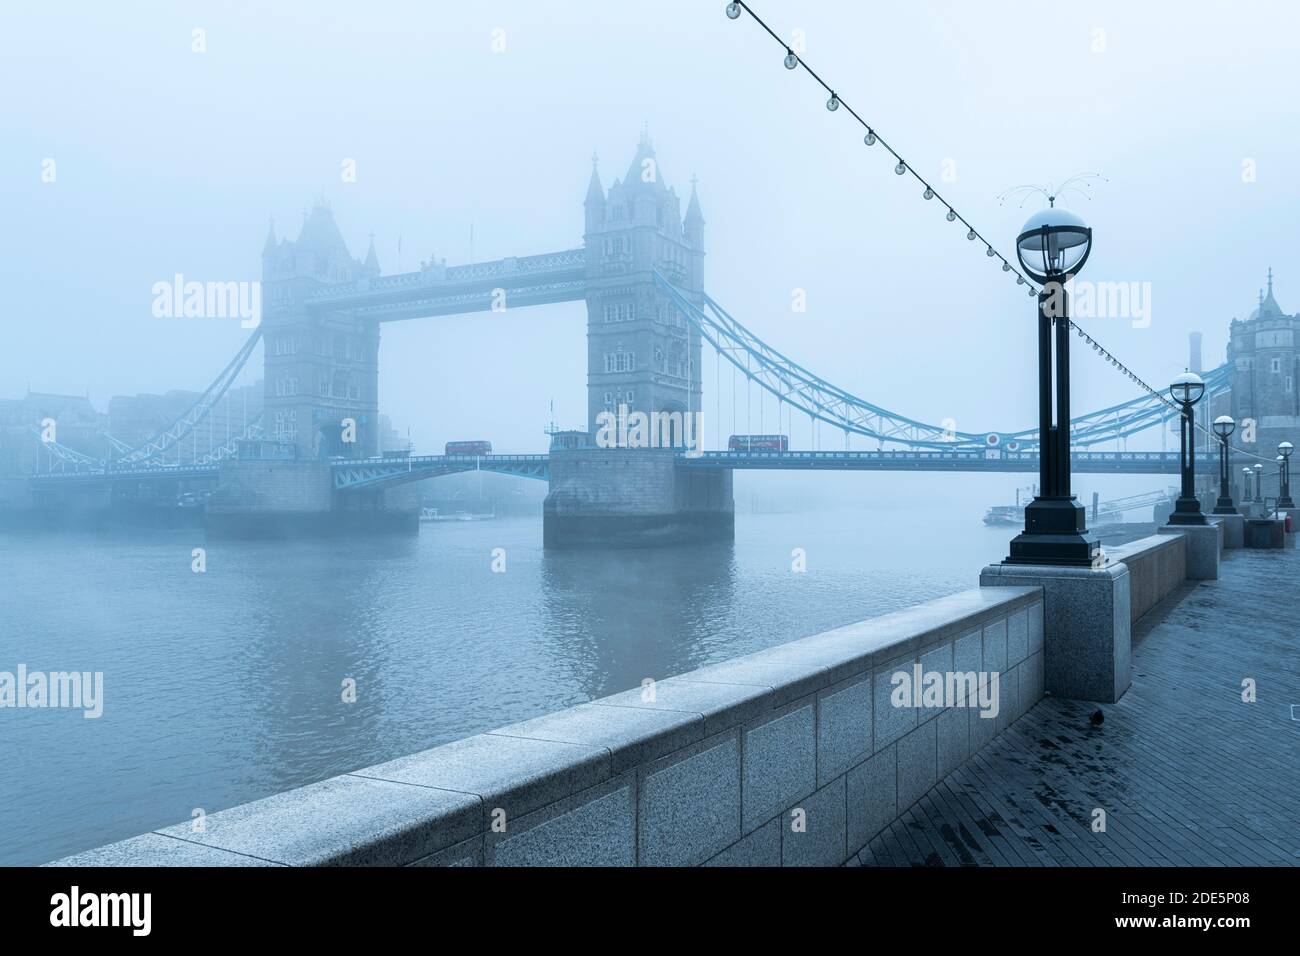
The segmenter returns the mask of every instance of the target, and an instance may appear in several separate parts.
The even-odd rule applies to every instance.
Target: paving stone
[[[1300,866],[1300,831],[1293,808],[1300,781],[1300,721],[1291,721],[1287,702],[1244,704],[1233,675],[1249,675],[1274,687],[1300,687],[1300,654],[1278,651],[1295,647],[1294,610],[1300,551],[1229,551],[1217,580],[1202,582],[1162,602],[1133,626],[1132,687],[1117,703],[1104,704],[1105,722],[1097,728],[1089,721],[1097,704],[1044,696],[1008,729],[913,805],[910,827],[891,825],[870,842],[869,865],[944,865],[961,856],[951,838],[964,847],[971,865],[1133,866],[1137,865]],[[1018,701],[1041,693],[1041,641],[1035,641],[1034,612],[1029,609],[1029,655],[1018,667]],[[1099,806],[1108,810],[1107,833],[1091,833],[1091,811]],[[968,711],[972,748],[985,720]],[[1287,582],[1261,588],[1260,581]]]

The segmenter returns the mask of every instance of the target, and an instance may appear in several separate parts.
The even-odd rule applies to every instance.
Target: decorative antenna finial
[[[1077,192],[1086,199],[1092,200],[1087,191],[1093,184],[1091,180],[1109,181],[1098,173],[1086,172],[1072,176],[1053,187],[1051,184],[1027,184],[1015,187],[998,196],[1000,206],[1005,204],[1007,200],[1019,196],[1020,200],[1019,207],[1023,207],[1025,201],[1030,195],[1037,194],[1042,195],[1049,203],[1049,207],[1054,208],[1055,202],[1069,192]]]

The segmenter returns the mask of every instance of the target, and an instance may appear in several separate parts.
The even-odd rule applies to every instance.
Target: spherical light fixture
[[[1092,231],[1080,217],[1067,210],[1051,207],[1032,216],[1024,225],[1016,242],[1017,254],[1023,270],[1038,282],[1060,281],[1080,271],[1090,252],[1092,241]]]
[[[1185,406],[1193,405],[1199,401],[1205,392],[1205,383],[1197,374],[1186,371],[1175,377],[1169,389],[1171,395],[1176,402]]]

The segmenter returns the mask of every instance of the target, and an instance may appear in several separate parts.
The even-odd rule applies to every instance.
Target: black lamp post
[[[1087,533],[1085,508],[1071,494],[1069,354],[1070,325],[1065,283],[1082,268],[1090,253],[1093,231],[1077,215],[1053,206],[1028,219],[1016,241],[1017,256],[1024,272],[1043,285],[1038,298],[1039,414],[1040,491],[1025,509],[1025,531],[1012,540],[1006,564],[1093,566],[1099,554],[1099,539]],[[1053,371],[1053,324],[1055,328],[1055,377]]]
[[[1294,509],[1295,505],[1290,496],[1289,479],[1289,460],[1294,450],[1293,444],[1288,441],[1282,441],[1278,447],[1281,462],[1280,483],[1281,481],[1278,504],[1278,509]]]
[[[1262,503],[1262,493],[1263,465],[1258,463],[1254,465],[1255,479],[1255,494],[1254,501],[1258,503]]]
[[[1181,406],[1180,439],[1181,491],[1173,512],[1169,519],[1170,525],[1204,525],[1208,523],[1202,511],[1194,489],[1195,441],[1193,407],[1203,396],[1205,388],[1203,380],[1194,373],[1186,371],[1175,378],[1170,387],[1171,396]]]
[[[1253,473],[1250,467],[1248,466],[1242,468],[1243,476],[1243,503],[1247,504],[1252,500],[1251,495],[1250,481]]]
[[[1236,423],[1229,415],[1221,415],[1214,420],[1212,427],[1220,442],[1220,495],[1213,510],[1213,514],[1238,514],[1231,495],[1229,465],[1230,467],[1228,439],[1235,430]]]

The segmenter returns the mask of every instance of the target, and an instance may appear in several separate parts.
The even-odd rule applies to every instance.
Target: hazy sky
[[[10,4],[0,31],[0,267],[7,295],[0,398],[35,390],[88,393],[102,409],[112,393],[205,387],[248,334],[233,320],[155,319],[150,286],[175,274],[206,280],[256,279],[269,216],[281,236],[295,236],[304,210],[323,193],[356,256],[373,230],[384,273],[411,269],[432,253],[454,263],[477,260],[581,246],[582,204],[594,148],[606,187],[626,169],[643,124],[649,124],[664,178],[684,196],[695,173],[707,226],[706,288],[768,342],[837,384],[882,405],[931,422],[952,416],[963,431],[1033,425],[1033,302],[891,164],[804,74],[783,70],[780,50],[750,19],[727,20],[721,1],[313,3]],[[1136,329],[1128,319],[1079,320],[1156,385],[1184,367],[1188,330],[1204,331],[1207,366],[1221,361],[1229,318],[1248,314],[1271,264],[1282,308],[1300,308],[1297,62],[1298,8],[1286,3],[801,3],[755,0],[755,7],[780,34],[804,30],[807,61],[1005,252],[1036,203],[998,205],[1005,189],[1094,169],[1107,177],[1088,202],[1070,202],[1097,230],[1085,279],[1151,283],[1151,325]],[[501,450],[541,450],[549,399],[563,424],[581,423],[585,407],[584,305],[576,304],[384,325],[380,405],[425,451],[450,438],[489,436]],[[1132,396],[1126,382],[1086,352],[1075,362],[1075,409],[1085,410]],[[705,353],[705,411],[713,411],[712,354]],[[807,313],[790,310],[792,289],[807,289]],[[357,183],[340,182],[343,160],[356,160]],[[206,30],[206,53],[191,51],[194,28]],[[56,160],[57,181],[41,182],[43,160]],[[491,49],[496,29],[504,30],[505,53]]]

